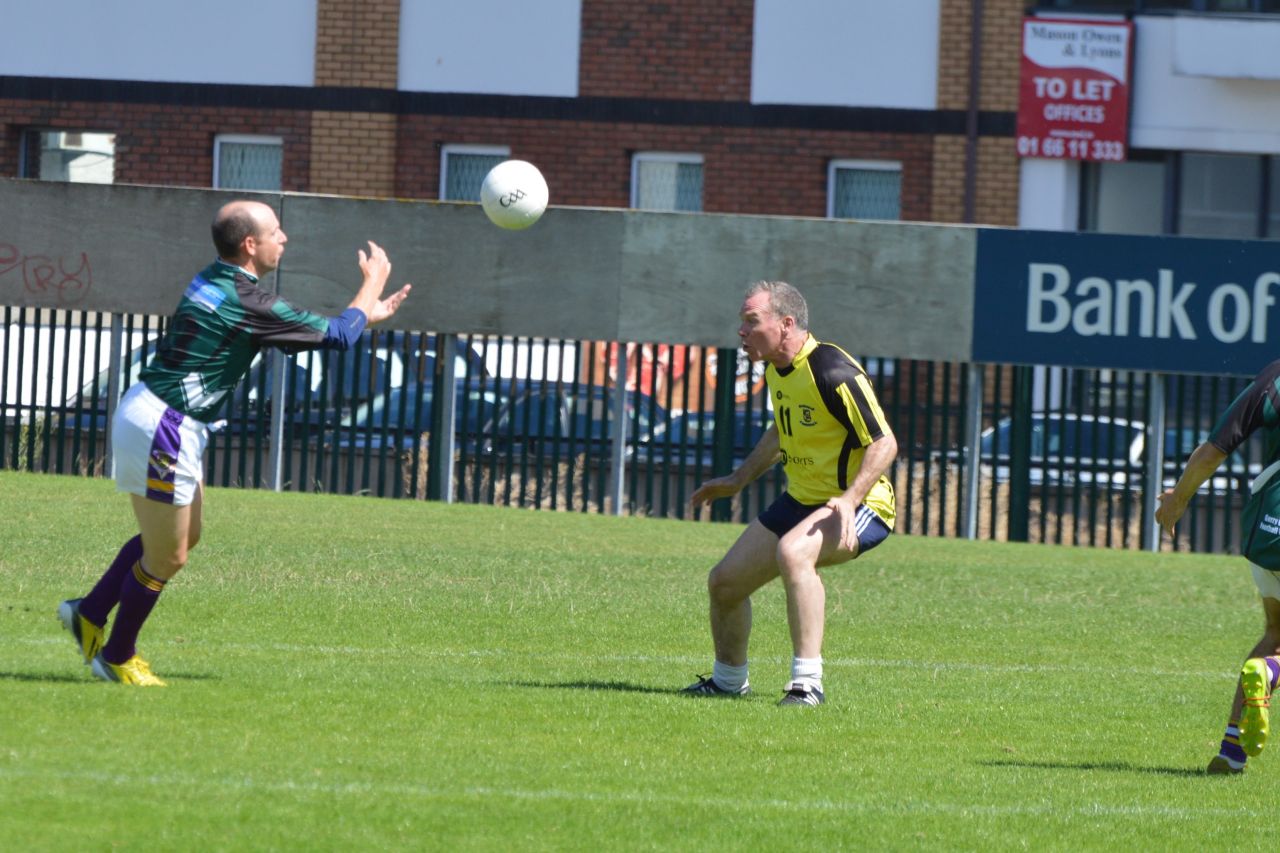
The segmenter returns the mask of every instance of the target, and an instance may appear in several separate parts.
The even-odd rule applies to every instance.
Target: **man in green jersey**
[[[779,705],[815,706],[824,702],[821,650],[825,619],[825,590],[817,569],[850,561],[884,541],[892,529],[895,517],[894,493],[885,473],[896,456],[897,445],[862,366],[838,346],[817,341],[808,331],[808,308],[802,295],[786,282],[757,282],[750,287],[741,309],[740,340],[749,359],[766,361],[766,380],[774,409],[774,423],[734,473],[702,484],[690,498],[693,506],[736,494],[781,460],[789,483],[785,492],[752,522],[709,575],[710,621],[715,653],[713,672],[682,692],[702,696],[734,696],[749,693],[747,650],[751,624],[751,593],[779,575],[784,583],[793,651],[792,674]]]
[[[183,567],[202,534],[203,452],[209,438],[205,423],[244,375],[254,357],[262,348],[273,347],[292,351],[323,348],[348,349],[366,326],[391,317],[409,293],[409,284],[385,298],[381,297],[392,267],[383,249],[371,242],[357,254],[364,281],[349,306],[339,317],[329,318],[300,309],[258,286],[260,279],[278,267],[288,240],[272,207],[256,201],[237,200],[224,205],[216,214],[211,230],[218,257],[189,283],[152,360],[121,400],[112,421],[112,447],[117,489],[130,493],[139,533],[124,545],[111,565],[86,597],[63,601],[57,612],[96,678],[138,686],[163,686],[136,649],[137,636],[167,582]],[[108,614],[119,605],[109,638],[104,637]]]
[[[1176,484],[1158,496],[1154,517],[1170,538],[1197,491],[1248,438],[1255,433],[1265,437],[1264,456],[1268,464],[1254,480],[1242,514],[1242,554],[1248,561],[1261,601],[1265,623],[1262,636],[1249,652],[1239,677],[1219,753],[1208,763],[1208,775],[1228,775],[1244,772],[1248,758],[1260,755],[1269,736],[1269,701],[1280,678],[1280,523],[1280,380],[1280,359],[1267,365],[1219,418],[1207,439],[1192,452]]]

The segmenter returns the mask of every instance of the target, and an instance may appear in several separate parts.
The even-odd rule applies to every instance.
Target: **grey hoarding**
[[[490,225],[478,205],[277,194],[256,196],[276,207],[289,240],[277,281],[265,281],[304,308],[335,314],[347,305],[360,280],[355,254],[370,238],[384,245],[393,261],[392,283],[413,282],[415,293],[388,326],[422,330],[736,346],[737,309],[746,286],[754,279],[789,279],[810,301],[814,332],[868,356],[968,361],[975,237],[973,228],[922,224],[553,207],[527,232],[507,232]],[[191,277],[214,257],[208,226],[218,206],[238,194],[221,191],[0,180],[0,304],[168,315]]]

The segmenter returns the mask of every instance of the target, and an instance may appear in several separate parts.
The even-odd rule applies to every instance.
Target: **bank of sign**
[[[1126,160],[1133,25],[1129,22],[1098,22],[1058,21],[1032,17],[1024,20],[1019,103],[1017,122],[1017,148],[1020,156],[1098,161]]]
[[[973,360],[982,362],[1059,365],[1165,372],[1250,376],[1280,355],[1280,258],[1271,242],[983,229],[978,235],[973,332]]]

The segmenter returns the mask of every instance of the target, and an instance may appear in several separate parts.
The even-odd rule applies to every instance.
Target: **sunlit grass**
[[[740,527],[387,500],[210,489],[204,540],[161,601],[139,644],[169,688],[141,691],[93,681],[53,616],[58,601],[85,592],[133,528],[127,503],[106,480],[0,473],[0,697],[0,839],[6,849],[395,849],[886,847],[1080,849],[1266,847],[1275,757],[1264,753],[1241,779],[1206,778],[1201,771],[1218,746],[1236,668],[1262,626],[1251,581],[1239,558],[1152,554],[896,537],[854,564],[828,571],[827,704],[819,709],[777,709],[790,656],[781,588],[775,583],[756,596],[751,698],[739,701],[690,700],[674,693],[711,665],[704,577]]]

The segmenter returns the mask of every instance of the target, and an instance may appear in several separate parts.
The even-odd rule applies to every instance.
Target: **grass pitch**
[[[756,595],[750,699],[730,701],[684,699],[673,692],[711,667],[704,578],[740,527],[370,499],[210,489],[204,539],[143,630],[140,647],[169,688],[141,690],[94,682],[53,615],[60,599],[84,594],[133,527],[127,504],[108,481],[3,473],[0,485],[0,845],[6,849],[623,849],[800,847],[982,849],[1268,848],[1275,779],[1280,778],[1280,740],[1239,778],[1208,778],[1201,771],[1216,750],[1240,659],[1260,633],[1261,615],[1247,570],[1238,558],[1168,555],[896,537],[855,563],[827,571],[826,706],[777,709],[790,662],[784,604],[777,582]]]

